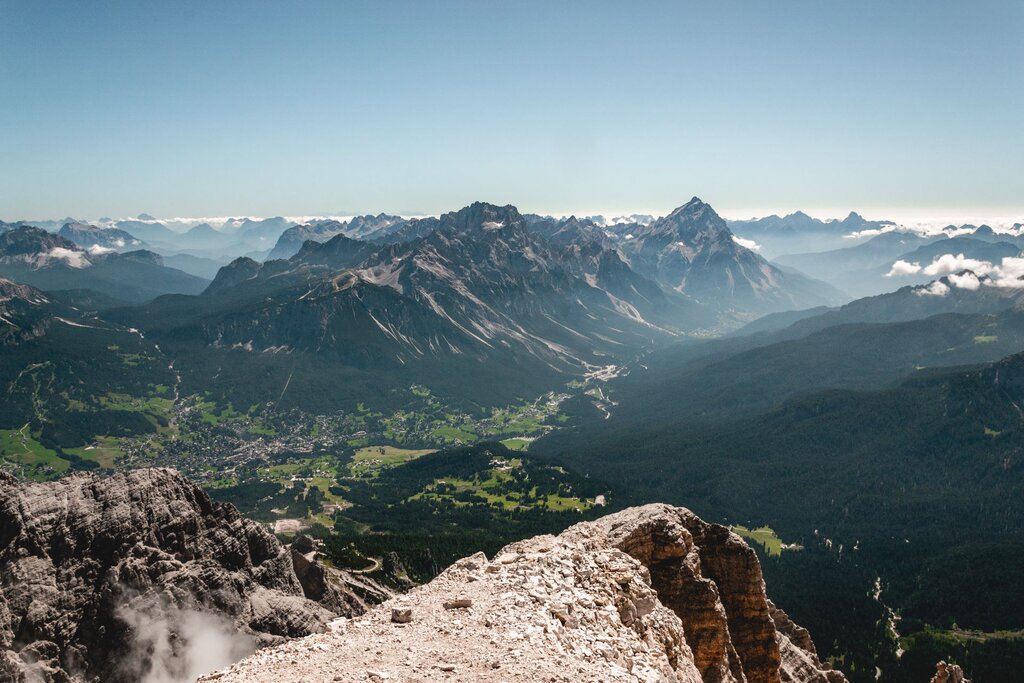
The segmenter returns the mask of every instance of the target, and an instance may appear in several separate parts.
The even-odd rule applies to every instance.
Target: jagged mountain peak
[[[328,252],[332,252],[349,247],[356,244],[364,244],[361,240],[351,238],[340,232],[338,232],[325,241],[321,242],[313,240],[306,240],[302,245],[298,253],[291,259],[301,261],[313,254],[323,254]]]
[[[710,204],[706,203],[698,197],[694,195],[689,201],[673,210],[667,217],[678,216],[699,217],[708,212],[716,217],[718,216]]]
[[[664,234],[672,234],[684,242],[699,238],[731,241],[732,233],[724,219],[708,204],[697,197],[693,197],[690,201],[674,210],[668,215],[651,223],[642,233],[651,235]]]
[[[119,228],[106,226],[98,226],[81,222],[65,223],[57,234],[96,255],[108,251],[117,251],[140,247],[143,243],[131,234]]]
[[[91,230],[100,229],[99,227],[82,221],[70,221],[64,223],[61,228],[62,230],[67,229],[87,229]]]
[[[689,201],[677,208],[671,213],[699,211],[705,208],[709,208],[711,207],[697,196],[693,196]]]
[[[291,263],[312,266],[323,266],[336,269],[352,268],[372,255],[379,247],[363,240],[352,238],[339,232],[323,243],[312,240],[308,240],[303,243],[297,254],[290,259]]]
[[[787,307],[806,307],[824,303],[827,298],[815,291],[815,286],[799,275],[785,274],[750,249],[738,243],[725,220],[708,204],[696,197],[667,215],[636,231],[636,238],[622,243],[620,248],[634,270],[646,274],[650,272],[660,284],[724,311],[732,309],[776,310]]]
[[[44,253],[56,248],[74,251],[80,251],[79,247],[69,240],[61,236],[30,225],[21,225],[0,235],[0,256],[11,256]]]
[[[525,220],[514,205],[500,206],[485,202],[478,201],[457,211],[447,213],[441,216],[440,223],[441,229],[449,229],[457,232],[480,231],[490,232],[503,229],[517,229],[525,231]]]
[[[244,256],[235,259],[220,269],[214,279],[203,294],[213,294],[237,285],[258,276],[262,268],[261,264],[250,258]]]

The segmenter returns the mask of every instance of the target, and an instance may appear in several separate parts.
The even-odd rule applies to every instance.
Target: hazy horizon
[[[740,209],[720,208],[711,201],[701,197],[725,219],[735,221],[763,218],[771,215],[784,216],[800,212],[822,221],[841,220],[853,212],[870,221],[891,221],[906,228],[940,228],[952,225],[988,225],[994,228],[1009,228],[1016,224],[1024,224],[1024,211],[979,214],[975,213],[930,213],[926,211],[889,211],[882,209],[804,209],[798,208]],[[155,223],[190,224],[209,223],[216,227],[230,220],[261,220],[278,217],[298,223],[324,219],[348,220],[355,216],[386,214],[412,218],[426,217],[457,210],[463,206],[454,206],[444,212],[434,213],[419,211],[396,211],[385,209],[371,209],[360,211],[307,212],[300,214],[274,213],[261,214],[251,213],[237,213],[214,216],[190,215],[186,214],[161,216],[146,211],[125,215],[84,216],[58,212],[47,216],[18,217],[0,216],[0,220],[33,222],[58,221],[68,218],[96,223],[106,219],[113,221],[138,220],[138,216],[149,215]],[[514,202],[499,201],[494,203],[499,205],[512,204],[521,212],[552,216],[556,218],[602,216],[609,219],[634,215],[649,215],[657,218],[668,214],[677,207],[654,209],[631,209],[615,211],[586,210],[542,212],[532,210]]]

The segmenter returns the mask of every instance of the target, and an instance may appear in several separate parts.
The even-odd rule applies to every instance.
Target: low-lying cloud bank
[[[976,282],[980,276],[986,276],[984,284],[993,287],[1003,287],[1011,289],[1024,289],[1024,257],[1016,256],[1005,256],[999,264],[974,258],[969,258],[962,254],[945,254],[937,256],[927,266],[915,261],[896,261],[886,274],[886,278],[897,278],[901,276],[921,274],[936,276],[953,275],[960,281],[966,282],[963,275],[956,275],[967,271]],[[964,289],[978,289],[975,285]]]
[[[931,263],[923,266],[919,263],[900,260],[895,261],[885,277],[903,277],[917,275],[923,275],[939,277],[946,276],[944,280],[937,280],[920,290],[920,294],[937,295],[941,296],[950,292],[950,286],[973,291],[983,286],[988,286],[1006,289],[1024,289],[1024,257],[1004,257],[999,265],[988,261],[968,258],[961,254],[944,254],[935,258]]]

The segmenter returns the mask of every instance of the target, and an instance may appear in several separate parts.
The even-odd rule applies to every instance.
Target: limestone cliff
[[[489,561],[482,553],[463,559],[429,583],[353,619],[334,621],[331,632],[269,648],[202,680],[223,683],[323,681],[572,681],[584,680],[695,683],[843,683],[846,677],[819,661],[808,634],[768,601],[755,552],[725,527],[704,522],[686,509],[650,504],[576,525],[558,536],[541,536],[507,546]]]
[[[215,502],[174,470],[151,469],[120,473],[105,479],[81,473],[51,483],[23,483],[0,474],[0,681],[98,681],[179,680],[227,664],[257,647],[322,631],[335,615],[362,612],[365,606],[348,603],[341,589],[328,585],[318,565],[302,558],[303,583],[295,573],[293,554],[260,524],[242,518],[233,506]],[[312,601],[304,595],[304,583],[315,588]]]
[[[931,679],[931,683],[971,683],[971,681],[965,678],[963,671],[960,666],[953,664],[948,664],[944,661],[937,663],[937,671],[935,676]]]

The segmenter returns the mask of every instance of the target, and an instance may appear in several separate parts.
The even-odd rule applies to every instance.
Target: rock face
[[[668,215],[636,229],[634,238],[622,242],[621,248],[633,269],[651,277],[667,288],[686,294],[695,300],[720,310],[775,311],[839,303],[835,292],[827,292],[828,286],[813,282],[797,274],[783,272],[749,248],[737,242],[726,222],[709,205],[695,197]]]
[[[337,602],[339,594],[321,581],[322,596],[334,612],[305,597],[290,554],[263,526],[242,518],[234,507],[212,501],[204,492],[172,470],[150,469],[117,474],[106,479],[79,473],[56,482],[22,484],[0,472],[0,681],[106,681],[177,680],[228,664],[257,646],[322,631],[337,612],[353,613]],[[315,579],[317,564],[306,561],[306,573]],[[214,656],[203,659],[203,644]]]
[[[113,250],[120,251],[138,249],[144,244],[127,232],[116,228],[102,228],[79,222],[70,222],[64,224],[57,234],[84,249],[99,247],[105,250]]]
[[[931,679],[931,683],[971,683],[970,679],[966,679],[960,665],[948,664],[943,661],[937,664],[937,671],[935,676]]]
[[[316,553],[300,553],[293,544],[290,549],[292,565],[305,596],[338,615],[350,616],[365,613],[371,606],[394,596],[394,592],[369,578],[354,573],[325,566],[316,560]]]
[[[768,601],[755,552],[724,527],[705,523],[686,509],[650,504],[577,525],[558,536],[542,536],[509,545],[490,561],[481,553],[459,561],[432,581],[357,618],[334,622],[332,631],[261,651],[227,669],[200,679],[222,683],[340,680],[347,681],[454,681],[638,681],[688,683],[844,683],[846,677],[819,662],[808,634]]]

